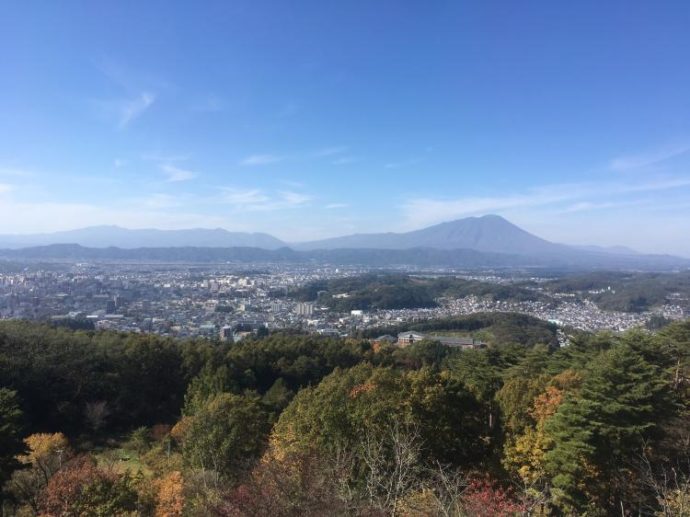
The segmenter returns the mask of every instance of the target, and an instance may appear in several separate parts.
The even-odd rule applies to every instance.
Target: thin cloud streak
[[[409,167],[421,163],[423,159],[413,159],[409,160],[395,162],[390,162],[385,164],[383,168],[390,169],[396,169]]]
[[[639,154],[619,157],[612,160],[609,165],[610,169],[615,171],[622,172],[649,167],[682,155],[690,151],[690,144],[686,143],[685,144],[674,146],[670,146],[650,152]]]
[[[272,164],[277,163],[284,161],[286,157],[269,154],[255,154],[247,157],[240,161],[240,165],[247,166],[260,166]]]
[[[635,206],[640,206],[649,204],[649,202],[640,200],[624,202],[599,202],[583,201],[574,203],[562,209],[557,213],[565,214],[583,212],[589,212],[599,210],[604,210]]]
[[[221,199],[226,203],[233,205],[243,206],[258,205],[266,203],[271,199],[258,189],[240,190],[232,188],[222,188]]]
[[[291,191],[281,191],[280,195],[284,202],[290,205],[300,205],[308,202],[311,200],[311,196]]]
[[[238,189],[227,187],[221,189],[220,202],[230,205],[237,211],[272,211],[297,208],[305,206],[312,200],[311,196],[305,194],[292,191],[281,191],[274,195],[270,195],[259,189]]]
[[[160,166],[162,171],[167,174],[167,182],[178,182],[187,181],[195,178],[199,175],[197,173],[189,170],[182,169],[169,164],[165,164]]]
[[[243,166],[263,166],[288,161],[299,161],[314,160],[322,158],[328,158],[337,156],[348,151],[348,147],[344,146],[335,146],[331,147],[327,147],[313,151],[299,153],[288,155],[273,154],[271,153],[249,155],[238,162]]]
[[[613,208],[614,203],[631,203],[635,200],[608,201],[608,199],[627,195],[685,188],[690,187],[690,179],[682,178],[667,178],[636,184],[622,184],[618,183],[596,184],[592,183],[549,185],[532,188],[523,193],[507,196],[470,196],[454,199],[413,198],[404,203],[402,208],[406,223],[406,228],[412,229],[463,217],[503,212],[508,210],[538,208],[570,203],[568,207],[560,207],[560,212],[575,211],[579,212],[604,208]]]
[[[329,147],[318,150],[311,153],[311,156],[315,158],[328,157],[341,154],[348,151],[348,147],[344,146],[335,146],[333,147]]]

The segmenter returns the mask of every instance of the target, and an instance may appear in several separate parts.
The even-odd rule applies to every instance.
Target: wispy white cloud
[[[283,191],[279,193],[283,202],[290,206],[295,206],[304,204],[308,202],[312,199],[311,196],[304,194],[291,191]]]
[[[454,199],[413,198],[403,203],[403,210],[406,220],[406,227],[417,228],[462,217],[495,213],[518,207],[534,207],[566,200],[570,197],[566,195],[561,196],[544,193],[533,192],[520,195],[488,197],[465,197]]]
[[[126,128],[130,123],[141,116],[145,111],[149,109],[156,99],[156,95],[149,92],[142,92],[134,98],[119,101],[118,114],[118,127],[122,129]]]
[[[552,207],[560,213],[571,212],[582,212],[631,204],[636,201],[631,196],[661,191],[686,188],[690,187],[690,178],[660,178],[660,179],[636,183],[574,183],[539,186],[514,194],[502,196],[468,196],[452,199],[444,199],[420,197],[411,197],[402,206],[407,228],[415,228],[463,217],[547,207]]]
[[[614,202],[609,202],[605,201],[601,202],[585,201],[576,202],[562,208],[559,212],[564,214],[582,212],[589,212],[601,210],[614,209],[633,206],[639,206],[649,204],[649,202],[644,200],[632,200],[634,201]]]
[[[14,188],[12,185],[3,183],[0,183],[0,195],[3,194],[10,192],[14,190]]]
[[[324,205],[326,209],[335,209],[348,208],[350,205],[346,203],[331,203],[331,204]]]
[[[273,164],[288,161],[302,161],[317,160],[323,158],[329,158],[337,156],[348,151],[348,147],[344,146],[333,146],[304,152],[300,152],[292,154],[276,154],[270,153],[249,155],[240,161],[240,165],[247,166],[260,166]]]
[[[399,161],[393,162],[389,162],[384,165],[384,168],[389,169],[395,169],[404,168],[419,164],[423,159],[411,159],[409,160]]]
[[[595,203],[588,201],[580,201],[582,202],[577,202],[563,208],[562,213],[569,213],[595,210],[593,209],[606,208],[617,206],[613,203]]]
[[[177,167],[169,164],[164,164],[159,167],[167,176],[167,182],[176,182],[187,181],[195,178],[199,175],[195,172]]]
[[[228,204],[235,205],[242,207],[250,205],[259,205],[264,204],[270,201],[270,198],[258,189],[250,189],[246,190],[231,188],[222,188],[221,194],[222,200]]]
[[[240,161],[240,165],[247,166],[260,166],[272,164],[284,161],[287,158],[284,156],[280,156],[272,154],[255,154],[248,156]]]
[[[221,201],[232,206],[237,210],[254,211],[269,211],[296,208],[305,205],[311,201],[312,197],[305,194],[292,191],[281,191],[271,195],[259,189],[239,189],[226,187],[221,190]]]
[[[682,188],[690,186],[690,178],[684,178],[678,177],[676,178],[658,178],[654,180],[633,184],[628,183],[620,185],[604,185],[605,188],[613,189],[617,192],[627,193],[644,192],[648,192],[672,189],[678,188]]]
[[[170,83],[151,74],[149,70],[135,70],[121,63],[106,57],[92,63],[108,81],[111,85],[123,92],[111,99],[103,99],[93,102],[94,106],[105,116],[114,121],[120,130],[124,129],[141,116],[153,105],[159,95],[155,92],[165,91],[171,87]]]
[[[328,147],[311,152],[310,156],[314,158],[328,157],[341,154],[348,151],[348,147],[344,146],[334,146],[332,147]]]
[[[690,143],[684,143],[679,145],[666,146],[655,150],[643,153],[617,157],[610,162],[609,166],[611,170],[622,172],[639,169],[652,166],[679,156],[684,154],[690,151]]]
[[[165,193],[155,193],[136,201],[137,204],[148,209],[163,209],[183,206],[179,198]]]

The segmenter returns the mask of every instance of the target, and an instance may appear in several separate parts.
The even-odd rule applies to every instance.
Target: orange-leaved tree
[[[184,480],[182,474],[178,471],[174,471],[158,481],[158,491],[157,504],[155,512],[155,517],[180,517],[183,513],[185,500],[184,495]]]

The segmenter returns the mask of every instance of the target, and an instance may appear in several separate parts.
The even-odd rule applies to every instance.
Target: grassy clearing
[[[152,476],[153,472],[143,463],[138,452],[132,449],[127,448],[123,446],[114,448],[105,449],[94,453],[97,462],[100,467],[112,469],[119,473],[128,473],[132,475],[136,475],[140,473],[147,477]]]

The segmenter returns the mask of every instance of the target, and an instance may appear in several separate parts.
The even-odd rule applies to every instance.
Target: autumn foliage
[[[525,503],[516,498],[512,490],[499,487],[488,478],[472,480],[463,494],[462,500],[463,508],[467,515],[474,517],[510,517],[524,514],[527,508]]]
[[[73,515],[108,515],[121,516],[128,515],[137,508],[138,495],[128,475],[121,475],[115,472],[99,468],[93,458],[87,455],[80,455],[71,460],[52,476],[41,494],[39,507],[41,515],[45,517],[57,517]]]
[[[184,480],[182,474],[178,471],[173,471],[166,476],[159,480],[158,485],[157,504],[155,512],[155,517],[178,517],[183,514],[184,506]]]
[[[177,342],[135,338],[122,352],[122,336],[101,335],[107,345],[91,358],[127,396],[125,400],[98,385],[97,376],[87,379],[92,393],[82,394],[80,382],[61,371],[69,383],[55,378],[54,407],[47,407],[4,363],[23,353],[4,346],[14,338],[3,336],[0,322],[0,387],[0,416],[0,443],[9,445],[0,454],[4,490],[3,515],[55,517],[119,516],[178,517],[332,516],[481,517],[588,515],[690,516],[690,323],[677,323],[658,333],[636,332],[574,336],[566,348],[510,344],[468,351],[439,349],[438,343],[419,343],[401,350],[389,345],[373,352],[369,342],[296,335],[275,335],[234,345],[183,349]],[[106,401],[110,412],[101,427],[93,425],[94,401]],[[50,418],[28,414],[26,432],[20,425],[24,411],[32,402],[51,414]],[[74,357],[81,359],[91,338],[79,337]],[[63,412],[71,423],[63,429],[52,425]],[[127,358],[117,368],[109,366],[110,355]],[[184,377],[168,375],[179,359]],[[33,374],[34,382],[53,371],[47,368]],[[12,366],[31,370],[33,362],[28,360]],[[148,365],[148,377],[137,369],[138,361]],[[158,408],[150,417],[142,410],[147,404]],[[138,408],[136,418],[126,414],[127,405]],[[60,340],[45,346],[62,351]],[[75,359],[74,372],[83,365]]]

